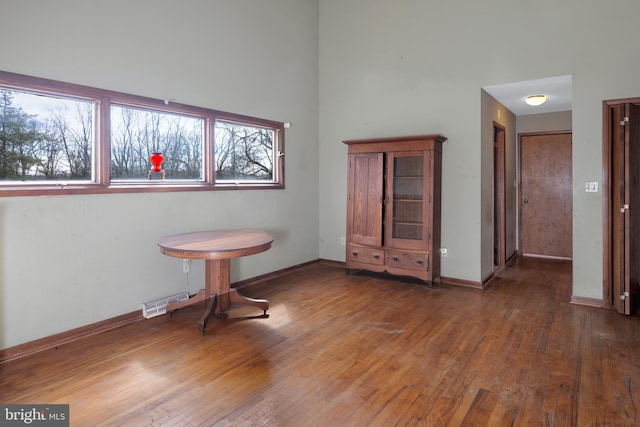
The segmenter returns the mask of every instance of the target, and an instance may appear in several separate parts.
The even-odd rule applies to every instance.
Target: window
[[[204,131],[205,119],[117,105],[111,105],[111,180],[141,180],[150,179],[150,160],[152,153],[162,153],[163,159],[161,166],[166,180],[180,180],[203,181],[204,177],[203,153]]]
[[[284,188],[283,123],[138,96],[14,74],[0,71],[0,196],[118,192],[277,188]],[[157,159],[162,160],[158,166],[151,163]]]
[[[94,143],[93,133],[94,123],[94,102],[39,95],[32,93],[0,89],[0,181],[40,182],[54,180],[90,181],[92,177],[92,155]]]
[[[218,182],[229,181],[240,182],[254,181],[273,182],[274,177],[273,166],[275,161],[274,150],[275,133],[273,129],[220,120],[217,120],[215,126],[215,177]]]

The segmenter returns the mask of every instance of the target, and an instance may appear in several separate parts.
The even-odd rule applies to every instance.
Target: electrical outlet
[[[190,259],[183,259],[183,272],[184,274],[188,274],[190,270],[190,263],[191,263]]]
[[[447,248],[440,248],[440,253],[442,257],[447,257],[448,253],[448,252]]]

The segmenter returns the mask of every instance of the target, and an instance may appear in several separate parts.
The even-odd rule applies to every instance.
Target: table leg
[[[256,299],[247,297],[238,293],[236,289],[232,288],[229,293],[230,301],[234,303],[246,305],[252,305],[262,309],[265,316],[269,306],[268,300],[263,299]]]
[[[214,313],[217,303],[217,297],[214,293],[209,299],[205,311],[199,320],[198,327],[199,331],[204,335],[207,321],[213,311]]]
[[[207,293],[205,289],[201,289],[196,295],[192,296],[187,300],[174,302],[168,304],[166,308],[166,312],[170,315],[176,310],[181,308],[195,304],[199,302],[204,301],[211,296]]]
[[[217,298],[216,294],[211,294],[205,289],[201,289],[198,293],[187,300],[175,302],[168,304],[166,308],[166,312],[170,317],[175,310],[198,303],[203,301],[207,301],[207,306],[204,313],[199,322],[199,328],[200,332],[204,333],[204,329],[208,318],[216,306]]]

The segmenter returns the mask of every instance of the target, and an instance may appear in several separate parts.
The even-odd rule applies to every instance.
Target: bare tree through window
[[[23,181],[44,180],[91,180],[92,161],[94,106],[92,102],[72,99],[57,98],[10,90],[0,90],[0,180],[19,180]]]
[[[275,132],[271,129],[259,127],[228,121],[216,120],[215,125],[215,147],[216,181],[273,181],[274,149]]]
[[[140,109],[122,106],[111,106],[111,174],[113,179],[146,179],[150,168],[149,158],[152,152],[159,152],[163,154],[164,160],[162,167],[166,175],[166,179],[187,180],[203,180],[202,148],[203,140],[203,119],[149,110]]]

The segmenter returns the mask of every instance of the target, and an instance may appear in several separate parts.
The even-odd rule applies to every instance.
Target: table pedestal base
[[[205,273],[206,289],[202,289],[195,295],[188,300],[171,303],[167,305],[166,310],[169,314],[178,309],[198,303],[203,301],[207,301],[206,308],[198,323],[198,328],[201,333],[204,333],[208,320],[212,314],[221,314],[229,310],[231,303],[255,306],[262,309],[265,316],[269,306],[268,300],[250,298],[242,295],[234,288],[230,288],[230,259],[221,259],[219,260],[206,260],[205,269]]]
[[[244,296],[238,293],[237,290],[232,288],[229,293],[220,295],[212,294],[209,299],[205,310],[198,323],[198,328],[200,332],[204,334],[207,322],[211,315],[220,315],[226,312],[229,308],[231,303],[234,303],[244,305],[252,305],[262,309],[263,311],[263,315],[265,315],[269,307],[268,301],[263,299],[255,299]],[[201,290],[204,296],[205,290]]]

